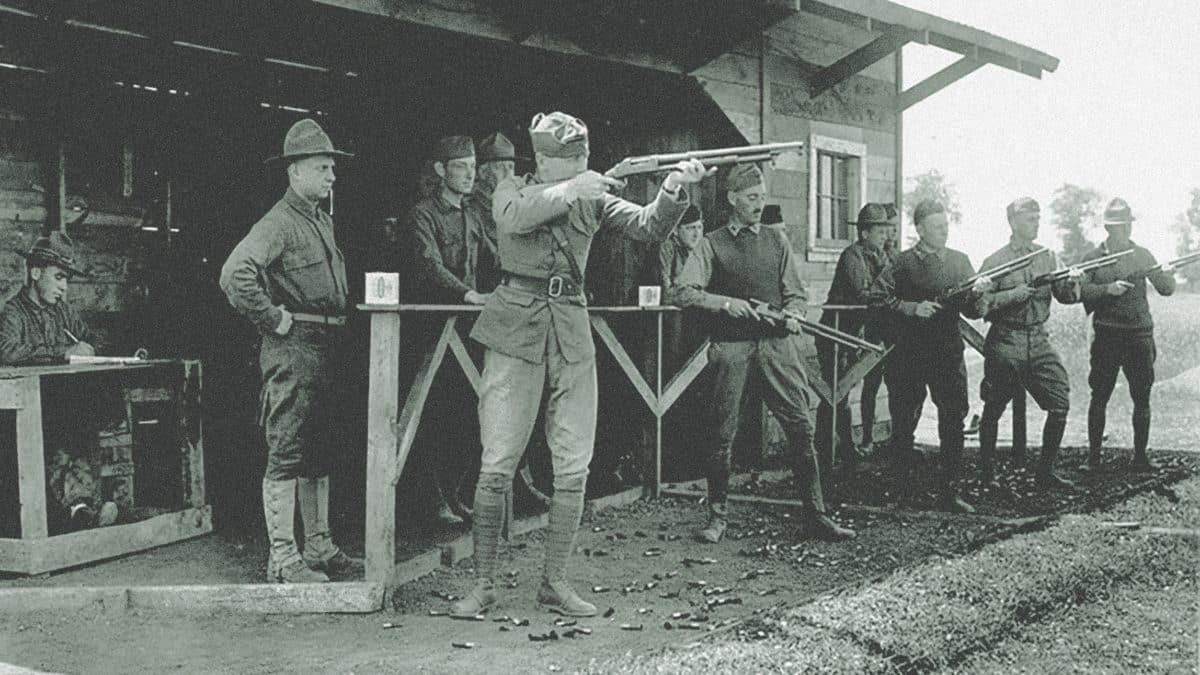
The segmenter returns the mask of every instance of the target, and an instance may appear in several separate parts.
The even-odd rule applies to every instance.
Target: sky
[[[1129,202],[1136,217],[1132,239],[1150,249],[1160,260],[1175,256],[1170,224],[1189,206],[1191,189],[1200,187],[1200,4],[1195,0],[1155,0],[1145,3],[1111,0],[898,0],[903,5],[966,24],[1060,58],[1059,68],[1037,79],[994,65],[985,66],[904,112],[904,174],[909,177],[934,168],[946,175],[958,196],[964,221],[951,235],[950,246],[966,251],[976,263],[1009,239],[1004,206],[1018,196],[1032,196],[1042,204],[1041,244],[1058,248],[1047,210],[1055,189],[1067,182],[1096,189],[1106,201],[1119,195]],[[904,47],[906,88],[954,61],[959,56],[934,47],[911,45]],[[1088,234],[1097,243],[1105,236],[1101,228]]]

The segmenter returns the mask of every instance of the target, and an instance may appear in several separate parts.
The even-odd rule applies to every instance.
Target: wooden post
[[[57,215],[58,224],[57,227],[58,231],[64,233],[66,232],[67,193],[65,171],[66,160],[65,149],[65,142],[60,140],[58,144],[57,163],[58,194]]]
[[[662,477],[662,419],[666,412],[662,405],[663,347],[664,331],[663,320],[663,312],[659,310],[656,314],[656,328],[657,332],[655,345],[656,357],[656,377],[655,394],[658,408],[652,412],[655,416],[656,433],[655,446],[655,462],[652,492],[652,497],[656,499],[660,496]]]
[[[831,390],[831,423],[830,434],[831,446],[827,480],[832,481],[838,446],[838,409],[842,400],[839,396],[840,342],[833,341],[833,360]],[[840,330],[840,310],[833,310],[834,330]]]
[[[42,413],[39,378],[35,375],[20,379],[20,387],[22,391],[23,405],[16,413],[16,423],[21,531],[22,539],[48,537],[46,477],[43,442]]]
[[[365,539],[365,577],[368,582],[386,582],[392,574],[395,564],[395,487],[392,479],[395,469],[398,440],[396,426],[399,403],[400,314],[392,311],[377,311],[371,314],[371,329],[369,359],[369,375]]]
[[[180,411],[179,419],[182,447],[188,453],[184,460],[188,475],[188,480],[183,487],[189,492],[187,501],[193,508],[203,508],[206,503],[205,477],[204,472],[201,394],[202,388],[202,367],[200,361],[183,361],[184,378],[178,403]]]

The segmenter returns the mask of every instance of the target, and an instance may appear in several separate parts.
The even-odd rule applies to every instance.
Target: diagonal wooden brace
[[[653,414],[657,417],[661,415],[658,399],[654,392],[616,337],[605,318],[597,315],[591,315],[590,319],[594,330],[613,355],[619,366]]]
[[[438,369],[445,357],[452,334],[457,337],[456,330],[457,317],[451,316],[446,322],[435,346],[424,358],[417,372],[396,424],[398,437],[396,458],[390,482],[395,485],[400,478],[417,433],[426,402]]]

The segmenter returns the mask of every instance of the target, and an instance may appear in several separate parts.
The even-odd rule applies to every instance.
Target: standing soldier
[[[409,218],[416,242],[420,301],[436,304],[484,304],[491,289],[481,286],[478,273],[481,267],[493,267],[494,255],[488,254],[482,209],[471,205],[476,179],[476,161],[474,143],[470,137],[460,135],[441,138],[434,151],[433,170],[439,181],[437,189],[414,206]],[[470,423],[463,424],[456,413],[467,393],[463,387],[437,386],[431,394],[429,421],[444,431],[429,435],[430,443],[423,447],[413,463],[424,480],[434,484],[437,501],[437,520],[446,525],[457,525],[463,521],[447,505],[446,494],[457,482],[454,473],[461,462],[460,449],[474,446],[476,435]],[[433,336],[440,332],[442,319],[437,319]],[[450,419],[439,419],[449,413]]]
[[[706,235],[677,280],[673,302],[684,307],[695,307],[713,313],[709,362],[714,371],[713,416],[718,420],[718,436],[706,459],[709,511],[707,525],[694,534],[699,541],[719,543],[727,527],[727,498],[732,447],[739,424],[739,413],[744,392],[751,375],[765,386],[764,399],[781,423],[794,454],[794,471],[807,510],[805,517],[813,533],[831,540],[853,537],[853,531],[840,527],[826,515],[817,461],[812,441],[811,409],[814,397],[802,364],[802,341],[798,338],[799,324],[791,318],[784,327],[763,322],[747,300],[752,298],[792,312],[806,313],[807,294],[783,229],[760,224],[765,190],[762,172],[753,164],[742,164],[730,171],[725,189],[733,211],[728,225]]]
[[[284,195],[232,251],[221,271],[220,284],[232,305],[255,324],[262,336],[260,360],[263,381],[261,418],[269,451],[263,485],[263,506],[271,548],[267,576],[271,582],[321,582],[353,572],[359,566],[333,543],[328,522],[330,465],[338,458],[321,433],[326,425],[319,417],[330,408],[325,400],[333,380],[332,359],[346,322],[347,287],[344,258],[335,241],[333,219],[317,205],[332,193],[335,158],[353,156],[334,148],[332,142],[316,122],[307,118],[291,126],[284,140],[282,154],[266,161],[272,165],[286,165],[289,186]],[[298,493],[305,534],[303,558],[298,550],[292,526]]]
[[[654,282],[661,286],[664,298],[670,292],[675,280],[682,271],[687,261],[699,245],[704,233],[701,212],[695,205],[691,205],[686,210],[679,224],[672,232],[669,238],[659,245],[655,268],[655,277]]]
[[[485,138],[478,144],[477,157],[477,175],[474,194],[469,204],[478,210],[483,227],[477,266],[477,279],[480,287],[492,290],[499,282],[500,269],[498,259],[496,226],[491,210],[493,193],[497,185],[515,176],[516,161],[526,159],[517,156],[514,145],[503,133],[496,131]]]
[[[1064,434],[1069,406],[1069,380],[1059,356],[1051,345],[1044,325],[1049,316],[1052,297],[1064,304],[1078,302],[1081,271],[1073,269],[1068,279],[1035,289],[1030,283],[1037,277],[1056,270],[1055,255],[1034,243],[1039,227],[1040,207],[1034,199],[1024,196],[1007,205],[1007,218],[1012,232],[1010,242],[987,258],[981,267],[982,271],[992,269],[1039,250],[1045,253],[1032,258],[1029,264],[1000,278],[987,298],[988,311],[984,318],[993,325],[987,335],[984,351],[984,375],[981,385],[981,396],[984,406],[980,427],[980,470],[982,484],[995,488],[994,461],[999,421],[1010,400],[1028,391],[1047,416],[1044,424],[1041,454],[1036,479],[1040,487],[1074,489],[1072,483],[1054,473],[1054,464]]]
[[[974,270],[966,254],[947,248],[948,222],[944,207],[934,200],[924,200],[915,206],[913,218],[920,239],[915,246],[899,254],[883,276],[881,284],[888,296],[884,302],[897,316],[895,335],[896,343],[886,374],[893,431],[893,453],[895,486],[898,493],[907,494],[910,467],[914,459],[914,434],[917,421],[916,413],[924,402],[927,388],[938,411],[938,427],[941,455],[940,506],[952,511],[971,513],[975,509],[959,496],[957,484],[964,441],[964,420],[969,410],[963,340],[958,325],[960,314],[973,318],[981,317],[986,307],[983,295],[992,287],[986,279],[979,279],[964,300],[953,302],[941,300],[944,292],[974,276]]]
[[[1088,415],[1089,454],[1087,464],[1080,469],[1095,469],[1101,464],[1101,449],[1106,421],[1106,408],[1114,388],[1119,370],[1123,370],[1134,406],[1132,417],[1134,447],[1133,470],[1146,471],[1155,469],[1147,454],[1151,416],[1150,396],[1155,377],[1156,348],[1146,288],[1147,278],[1160,296],[1170,296],[1176,289],[1174,270],[1168,263],[1157,267],[1153,254],[1130,240],[1133,217],[1129,206],[1123,199],[1115,198],[1107,205],[1103,222],[1109,236],[1099,247],[1085,256],[1081,262],[1131,249],[1135,252],[1122,257],[1115,264],[1090,270],[1080,289],[1085,310],[1093,315],[1094,335],[1091,350],[1089,381],[1091,392]]]
[[[490,297],[470,335],[486,347],[479,406],[483,445],[482,465],[475,495],[473,533],[478,581],[474,589],[453,607],[455,615],[476,615],[498,602],[494,585],[497,550],[511,481],[530,438],[543,394],[547,393],[546,436],[553,460],[554,488],[545,543],[545,566],[537,600],[559,614],[592,617],[596,607],[580,598],[567,582],[566,567],[582,512],[587,475],[594,445],[597,397],[595,356],[583,287],[583,273],[593,236],[602,228],[615,228],[632,238],[651,241],[664,239],[681,217],[690,199],[682,186],[697,183],[707,174],[702,164],[694,160],[681,163],[680,170],[667,175],[655,200],[644,208],[610,195],[606,191],[623,183],[586,168],[589,152],[587,127],[582,121],[560,112],[534,116],[530,129],[537,174],[503,182],[497,186],[492,203],[503,270],[503,282]]]
[[[886,210],[881,204],[867,203],[860,209],[856,223],[859,231],[859,239],[843,250],[839,257],[826,301],[826,305],[866,305],[873,300],[887,260],[884,251],[889,223]],[[855,471],[858,455],[853,446],[851,416],[848,398],[837,402],[838,421],[836,437],[839,442],[838,452],[846,477],[852,477]],[[862,336],[865,317],[863,311],[844,311],[826,310],[820,319],[823,324],[834,327],[837,313],[837,328],[845,333]],[[822,400],[818,407],[816,431],[816,448],[831,448],[836,440],[833,428],[833,408]],[[826,381],[832,383],[834,370],[834,347],[832,341],[822,340],[817,343],[821,372]],[[849,365],[850,352],[842,348],[837,366],[839,373],[844,373]]]
[[[875,449],[874,434],[875,416],[878,393],[883,382],[888,359],[886,357],[863,379],[861,395],[862,441],[859,454],[872,454]],[[894,344],[894,337],[890,329],[892,319],[884,312],[873,308],[868,311],[864,328],[864,337],[870,342],[890,345]],[[891,266],[899,252],[899,231],[898,212],[893,203],[883,204],[889,223],[884,227],[885,235],[883,250],[886,266]],[[870,289],[870,305],[878,299],[879,289],[877,284]]]

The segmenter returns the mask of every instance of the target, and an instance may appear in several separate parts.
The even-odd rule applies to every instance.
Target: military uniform
[[[0,314],[0,365],[29,365],[65,363],[67,351],[78,342],[93,343],[94,336],[65,297],[52,304],[40,304],[31,297],[32,289],[27,283],[7,302]],[[73,242],[65,234],[54,232],[35,241],[29,252],[18,252],[34,266],[56,266],[71,275],[87,276],[75,267]]]
[[[924,402],[927,390],[938,410],[938,428],[941,452],[941,499],[953,506],[958,502],[957,486],[964,440],[964,420],[969,410],[963,340],[958,325],[960,314],[972,319],[981,316],[986,306],[981,298],[974,296],[958,306],[946,306],[930,318],[922,319],[915,314],[916,306],[923,301],[935,301],[948,289],[973,276],[974,270],[966,254],[949,248],[935,249],[922,241],[897,256],[894,263],[883,275],[881,285],[888,297],[885,303],[895,315],[895,345],[885,377],[889,393],[889,409],[893,425],[893,458],[896,466],[895,481],[899,491],[906,492],[913,454],[917,413]],[[922,208],[923,201],[914,212],[914,221],[920,223],[923,217],[944,212],[938,204]]]
[[[1063,487],[1070,485],[1053,475],[1053,468],[1065,428],[1069,406],[1069,383],[1067,374],[1057,353],[1050,343],[1045,323],[1049,317],[1052,297],[1063,305],[1079,301],[1078,284],[1067,280],[1033,289],[1033,294],[1027,297],[1022,289],[1039,276],[1057,270],[1055,256],[1048,251],[1030,259],[1029,264],[998,279],[987,297],[988,311],[984,318],[991,323],[986,339],[984,353],[984,377],[980,386],[984,409],[980,425],[981,473],[985,482],[993,481],[993,465],[999,420],[1011,399],[1028,391],[1047,416],[1044,427],[1039,478]],[[993,269],[1042,248],[1035,244],[1015,238],[984,260],[981,270]],[[1024,198],[1009,204],[1009,219],[1022,214],[1036,214],[1040,210],[1034,199]]]
[[[718,426],[716,442],[707,444],[705,461],[709,506],[709,525],[695,534],[700,539],[714,544],[724,534],[732,448],[738,429],[742,398],[748,383],[762,385],[765,402],[782,425],[793,454],[790,458],[809,522],[834,539],[852,535],[827,519],[813,441],[811,411],[816,399],[803,366],[806,337],[790,334],[786,328],[751,318],[735,318],[724,313],[734,300],[759,300],[803,316],[807,309],[807,293],[783,227],[735,221],[705,236],[677,279],[672,302],[683,307],[694,307],[714,313],[708,324],[712,341],[708,356],[713,375],[712,410]],[[739,165],[730,174],[726,188],[731,194],[759,187],[764,178],[754,165]]]
[[[345,556],[333,545],[328,526],[329,470],[336,458],[327,430],[332,401],[328,399],[334,377],[333,360],[335,347],[342,341],[347,305],[347,285],[344,256],[336,244],[332,217],[289,187],[282,198],[256,223],[231,253],[221,270],[220,284],[234,308],[253,322],[261,334],[260,365],[263,380],[260,421],[264,427],[269,455],[263,481],[264,511],[271,540],[270,580],[287,580],[290,573],[305,581],[326,580],[302,573],[292,527],[297,493],[305,526],[304,561],[313,569],[345,565]],[[313,120],[301,120],[288,131],[283,154],[274,161],[290,161],[312,156],[349,156],[334,149],[327,136]],[[292,314],[294,322],[285,335],[277,332],[283,320],[283,308]]]
[[[885,253],[860,239],[843,250],[839,257],[826,301],[826,305],[867,305],[875,300],[878,294],[878,283],[887,261]],[[852,445],[852,423],[849,398],[837,402],[839,453],[842,457],[846,471],[853,474],[858,455]],[[842,311],[826,310],[821,317],[821,323],[835,328],[835,315],[838,330],[862,337],[867,319],[866,311]],[[833,408],[822,400],[818,407],[816,430],[816,447],[823,449],[834,446]],[[834,343],[828,340],[820,340],[816,344],[822,376],[832,385],[834,370]],[[888,222],[884,208],[880,204],[868,203],[861,210],[856,224],[860,227],[886,226]],[[843,347],[839,349],[838,374],[842,376],[849,367],[853,352]]]
[[[483,239],[484,225],[478,209],[465,202],[474,197],[465,197],[463,206],[454,205],[438,193],[423,199],[414,206],[409,216],[415,236],[421,277],[426,281],[421,286],[425,301],[447,304],[460,304],[468,289],[487,293],[490,289],[479,284],[480,254],[488,255]]]
[[[597,398],[595,353],[581,279],[593,237],[601,228],[615,228],[631,238],[650,241],[665,239],[684,211],[689,199],[683,190],[672,196],[662,190],[648,206],[640,206],[607,194],[597,199],[570,199],[571,181],[543,182],[531,175],[498,184],[492,200],[504,281],[489,297],[470,335],[486,347],[479,406],[483,453],[475,500],[473,532],[480,583],[464,603],[455,606],[455,613],[477,611],[496,601],[492,588],[503,510],[515,471],[532,433],[542,398],[546,397],[545,433],[552,457],[555,489],[550,510],[543,584],[538,600],[564,594],[566,567],[582,511],[586,480],[594,446]],[[559,112],[536,117],[530,131],[536,151],[554,157],[572,158],[587,154],[587,131],[582,122]],[[587,615],[596,609],[574,597],[566,613]]]
[[[1099,465],[1106,420],[1106,407],[1114,389],[1119,370],[1124,372],[1134,406],[1132,417],[1135,465],[1151,466],[1147,455],[1151,416],[1150,397],[1155,378],[1156,346],[1153,333],[1153,322],[1147,298],[1147,280],[1161,296],[1169,296],[1177,290],[1174,275],[1159,270],[1146,275],[1138,273],[1156,267],[1154,256],[1146,249],[1130,241],[1117,245],[1111,238],[1083,257],[1083,262],[1131,248],[1134,252],[1121,258],[1114,264],[1090,270],[1082,285],[1081,294],[1085,310],[1093,316],[1094,337],[1091,347],[1089,382],[1091,393],[1088,414],[1089,466]],[[1128,204],[1115,198],[1105,211],[1105,226],[1127,224],[1133,220]],[[1123,295],[1113,296],[1104,291],[1107,285],[1118,280],[1127,280],[1133,285]]]

